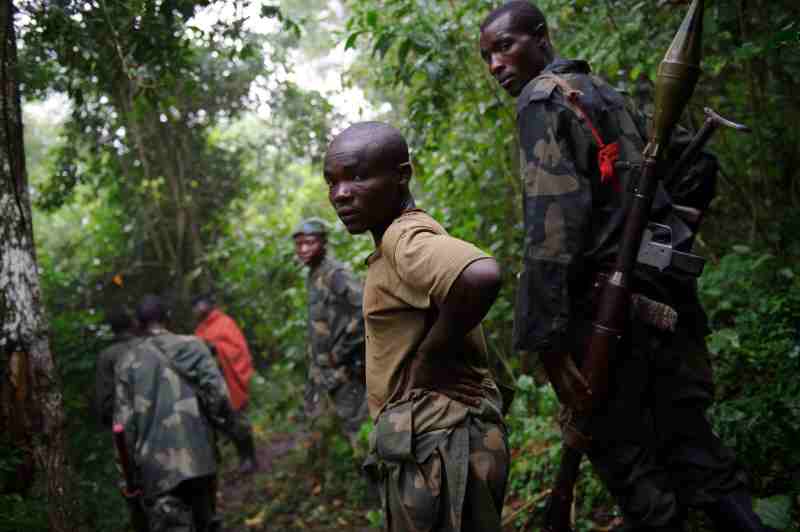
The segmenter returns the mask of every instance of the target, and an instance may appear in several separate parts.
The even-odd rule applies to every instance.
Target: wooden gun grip
[[[125,488],[123,491],[123,495],[128,498],[132,498],[141,495],[141,491],[135,485],[135,481],[133,475],[132,465],[125,440],[124,428],[122,424],[117,423],[113,425],[112,431],[114,443],[117,450],[118,455],[125,482]]]

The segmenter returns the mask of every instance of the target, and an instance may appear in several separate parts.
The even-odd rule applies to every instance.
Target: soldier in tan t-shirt
[[[377,250],[368,258],[368,272],[364,290],[364,310],[366,333],[366,374],[369,409],[375,423],[371,452],[366,465],[381,486],[388,531],[394,532],[441,531],[498,531],[509,466],[506,429],[502,419],[503,401],[491,371],[485,338],[480,323],[496,298],[501,283],[498,263],[470,243],[451,237],[433,218],[415,207],[408,185],[412,174],[406,142],[397,130],[383,123],[367,122],[353,125],[334,139],[326,154],[324,174],[329,187],[329,199],[350,233],[372,232]]]

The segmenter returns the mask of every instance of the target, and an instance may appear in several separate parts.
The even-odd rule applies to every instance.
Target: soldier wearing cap
[[[304,414],[311,419],[317,419],[323,412],[328,397],[332,403],[350,443],[355,448],[358,430],[368,414],[365,395],[364,368],[364,327],[362,313],[362,287],[360,282],[346,266],[334,259],[327,250],[327,229],[324,221],[312,218],[301,222],[292,234],[297,256],[309,269],[307,281],[308,299],[308,375],[304,397]]]

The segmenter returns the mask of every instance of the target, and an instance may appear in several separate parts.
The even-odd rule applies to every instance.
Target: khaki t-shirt
[[[406,366],[436,318],[435,301],[444,301],[451,287],[465,268],[475,261],[489,256],[473,245],[448,235],[444,228],[425,212],[416,209],[407,211],[394,221],[386,231],[378,248],[368,260],[369,266],[364,291],[364,312],[366,332],[366,377],[369,409],[372,417],[376,418],[384,405],[408,397]],[[466,415],[467,407],[436,393],[425,394],[429,396],[422,401],[433,408],[425,408],[424,418],[416,417],[414,432],[447,426]],[[455,361],[462,361],[483,375],[487,396],[498,397],[496,386],[489,373],[487,347],[482,329],[478,325],[468,336],[464,352],[447,354]]]

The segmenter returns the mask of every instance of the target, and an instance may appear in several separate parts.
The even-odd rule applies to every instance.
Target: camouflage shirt
[[[122,356],[115,369],[116,377],[114,423],[123,424],[127,448],[134,465],[137,478],[146,496],[155,496],[175,488],[181,481],[216,473],[216,463],[213,427],[224,428],[230,423],[231,413],[225,382],[212,355],[204,343],[194,336],[178,336],[163,330],[157,330]]]
[[[307,281],[309,313],[308,318],[309,350],[309,378],[314,384],[331,391],[350,379],[352,375],[362,373],[364,363],[364,326],[362,312],[362,285],[350,270],[330,256],[326,256],[320,264],[310,270]]]
[[[114,377],[114,367],[121,356],[139,342],[141,338],[129,333],[125,333],[115,336],[112,344],[98,355],[96,366],[95,393],[95,411],[99,418],[102,425],[110,427],[113,413],[114,389],[115,384]]]
[[[639,173],[646,136],[646,119],[632,105],[630,100],[591,73],[587,62],[557,59],[523,89],[517,101],[517,118],[520,138],[525,236],[523,259],[524,266],[519,279],[514,332],[514,346],[522,350],[568,352],[576,319],[591,314],[591,288],[596,272],[610,269],[618,251],[625,218],[624,208],[631,195],[627,192]],[[697,299],[693,281],[669,280],[637,270],[633,290],[671,305],[681,306],[679,319],[686,319],[692,315],[705,319]],[[619,142],[619,159],[612,182],[602,183],[598,161],[598,146],[584,113],[606,144]],[[671,199],[660,183],[654,202],[654,216],[670,211]],[[578,106],[565,93],[577,91]]]

